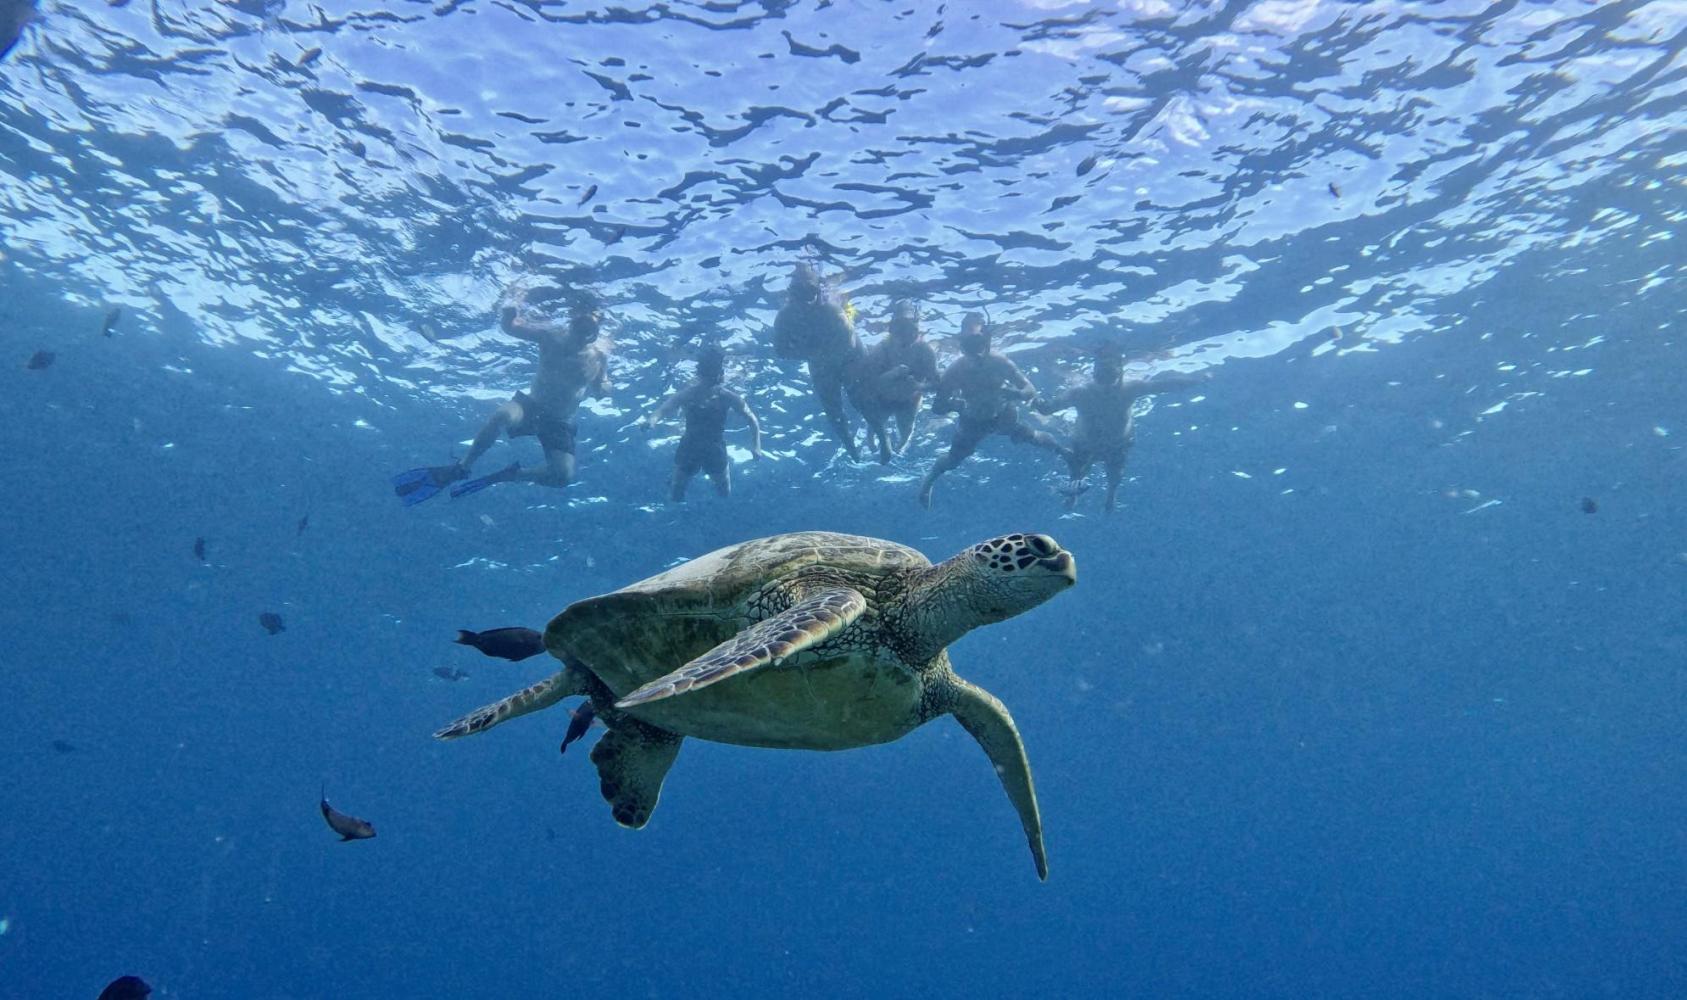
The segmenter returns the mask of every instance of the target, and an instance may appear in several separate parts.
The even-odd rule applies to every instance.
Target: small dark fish
[[[455,643],[474,647],[487,656],[519,661],[545,652],[543,635],[533,629],[517,627],[507,627],[478,632],[459,630]]]
[[[1339,187],[1333,182],[1328,183],[1328,189],[1332,196],[1338,199],[1342,196]]]
[[[441,666],[433,668],[433,674],[443,680],[455,682],[470,677],[467,673],[458,669]]]
[[[28,370],[44,370],[53,364],[56,356],[53,352],[45,351],[36,351],[25,365]]]
[[[624,224],[616,227],[609,233],[609,238],[605,241],[605,245],[613,245],[619,242],[625,235],[627,228]]]
[[[598,192],[598,185],[593,184],[587,188],[578,201],[577,205],[583,205],[593,197]]]
[[[1595,498],[1589,497],[1585,497],[1581,500],[1580,509],[1587,514],[1595,514],[1598,510],[1598,504]]]
[[[122,316],[122,306],[113,306],[106,312],[101,329],[102,336],[111,337],[115,328]]]
[[[296,65],[299,67],[306,67],[315,61],[322,53],[321,47],[314,47],[305,51],[298,59]]]
[[[309,516],[307,513],[298,521],[297,525],[296,534],[302,534],[309,527]]]
[[[125,975],[109,983],[102,991],[97,1000],[145,1000],[152,992],[150,985],[137,976]]]
[[[333,808],[325,798],[325,788],[321,796],[320,809],[327,823],[333,831],[341,836],[342,842],[376,837],[375,829],[369,822],[343,813]]]
[[[61,739],[56,739],[51,742],[52,749],[61,754],[67,754],[77,752],[78,748],[73,744]]]
[[[1094,154],[1083,159],[1076,168],[1076,175],[1081,177],[1086,175],[1094,169],[1097,164],[1097,158]]]
[[[280,616],[272,612],[263,612],[258,617],[259,624],[271,635],[275,635],[285,630],[284,622]]]
[[[590,701],[571,711],[572,717],[558,752],[565,754],[568,746],[582,738],[591,727],[595,718],[595,712]]]
[[[197,537],[193,546],[193,553],[198,560],[202,562],[206,562],[206,543],[204,537]]]

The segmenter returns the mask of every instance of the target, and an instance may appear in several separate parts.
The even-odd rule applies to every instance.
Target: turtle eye
[[[1055,554],[1057,548],[1048,537],[1040,535],[1033,535],[1028,538],[1028,545],[1038,558],[1046,558]]]

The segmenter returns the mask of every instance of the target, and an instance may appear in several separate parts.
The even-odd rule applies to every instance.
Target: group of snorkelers
[[[1090,469],[1099,462],[1106,473],[1105,510],[1112,512],[1134,435],[1132,408],[1139,397],[1198,384],[1205,376],[1165,375],[1150,380],[1125,378],[1125,358],[1116,346],[1095,350],[1091,381],[1042,398],[1013,360],[993,350],[991,327],[983,313],[967,313],[959,337],[961,356],[940,372],[936,352],[923,338],[916,303],[902,298],[893,304],[887,337],[869,348],[860,343],[849,308],[806,262],[797,266],[773,329],[776,356],[805,363],[814,395],[835,438],[851,460],[860,461],[861,451],[845,405],[846,397],[867,425],[866,443],[884,464],[907,451],[920,407],[929,393],[933,413],[957,415],[953,440],[922,481],[919,502],[929,508],[934,484],[995,434],[1056,453],[1065,463],[1072,479],[1065,506],[1072,510]],[[448,465],[413,469],[394,477],[394,490],[407,507],[447,489],[457,498],[506,481],[566,487],[575,477],[576,412],[586,397],[608,395],[608,348],[601,334],[602,309],[593,296],[576,297],[563,324],[538,317],[521,291],[500,306],[500,325],[507,334],[539,345],[539,369],[528,391],[519,391],[491,415],[461,459]],[[726,359],[719,346],[707,345],[699,351],[694,382],[668,396],[641,422],[649,429],[678,413],[684,428],[675,458],[669,498],[680,502],[694,476],[705,473],[720,496],[730,496],[731,484],[725,433],[728,418],[740,417],[751,433],[751,456],[762,458],[760,424],[745,398],[725,387]],[[546,457],[544,466],[511,465],[487,475],[471,477],[472,466],[500,435],[536,437]],[[1021,420],[1022,404],[1046,415],[1075,409],[1076,427],[1069,445]]]

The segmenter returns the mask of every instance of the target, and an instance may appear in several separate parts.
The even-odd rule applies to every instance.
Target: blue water
[[[1687,402],[1683,363],[1687,22],[1678,3],[926,3],[127,3],[46,2],[0,67],[0,426],[8,498],[0,554],[0,998],[91,998],[116,975],[141,974],[165,997],[842,996],[1673,997],[1687,994]],[[543,624],[564,606],[742,538],[811,527],[887,537],[939,558],[1006,530],[1046,531],[1077,555],[1080,585],[1021,618],[971,633],[951,649],[958,670],[1008,703],[1028,744],[1047,833],[1052,877],[1039,884],[1013,813],[979,748],[948,718],[887,746],[826,755],[687,742],[646,830],[614,825],[585,752],[557,756],[561,708],[456,744],[429,739],[437,726],[549,673],[450,644],[456,629]],[[1081,375],[1084,344],[1119,337],[1143,371],[1207,371],[1210,383],[1157,397],[1140,419],[1121,513],[1102,517],[1097,488],[1064,516],[1053,460],[998,439],[941,483],[929,514],[913,494],[950,431],[928,414],[907,458],[886,469],[837,457],[798,367],[771,358],[768,329],[792,262],[807,257],[840,280],[876,340],[892,295],[916,295],[945,361],[962,311],[988,305],[1005,346],[1046,393]],[[590,284],[603,296],[616,344],[613,396],[581,411],[581,480],[564,492],[510,485],[402,510],[387,478],[447,458],[532,371],[532,349],[496,333],[494,302],[516,281]],[[769,460],[735,465],[736,495],[664,503],[674,438],[630,427],[689,372],[690,343],[714,332],[734,355],[729,376],[763,415]],[[316,810],[322,785],[335,805],[375,823],[376,840],[339,844]],[[481,468],[539,458],[526,440],[496,446]]]

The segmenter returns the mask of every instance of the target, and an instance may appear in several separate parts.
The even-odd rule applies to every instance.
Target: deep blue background
[[[1683,986],[1684,630],[1680,446],[1651,428],[1681,414],[1678,377],[1637,337],[1604,370],[1479,424],[1446,379],[1488,363],[1478,348],[1433,338],[1340,363],[1331,356],[1226,364],[1199,403],[1158,407],[1143,423],[1123,515],[1063,519],[1034,467],[955,473],[923,515],[908,493],[847,470],[816,481],[789,465],[742,467],[738,497],[675,509],[615,502],[554,507],[540,490],[513,489],[401,511],[384,482],[446,418],[421,406],[384,417],[389,433],[354,426],[372,407],[247,358],[170,337],[82,337],[47,371],[0,368],[11,505],[4,532],[0,851],[0,994],[18,997],[92,996],[107,977],[137,971],[174,996],[700,994],[961,995],[1118,990],[1146,995],[1671,996]],[[953,649],[957,667],[1010,704],[1028,741],[1046,818],[1053,875],[1038,884],[1010,809],[977,747],[948,719],[888,746],[828,756],[688,744],[648,829],[615,828],[584,754],[555,755],[565,715],[553,711],[464,744],[432,743],[431,728],[548,670],[481,659],[449,642],[455,628],[540,623],[560,607],[731,539],[811,526],[884,535],[940,556],[1000,529],[1045,529],[1078,554],[1081,586],[1024,618],[970,635]],[[659,497],[666,454],[587,453],[587,481]],[[335,802],[378,825],[374,842],[337,844],[315,811],[321,781]],[[49,331],[49,315],[17,300],[11,329]],[[1505,501],[1474,514],[1453,487]],[[288,631],[266,636],[255,618],[281,612]],[[437,664],[472,674],[454,685],[431,676]]]
[[[101,3],[42,0],[41,13],[0,70],[0,1000],[89,1000],[115,975],[141,974],[167,998],[750,996],[1687,997],[1687,475],[1681,248],[1687,25],[1667,0],[1471,2],[773,0]],[[687,743],[647,830],[614,826],[583,747],[559,759],[560,710],[449,746],[429,739],[435,727],[546,674],[452,645],[455,629],[541,624],[564,606],[731,541],[799,527],[877,534],[940,557],[1005,530],[1046,530],[1077,554],[1081,585],[1046,606],[957,643],[956,667],[1010,705],[1028,743],[1047,829],[1052,878],[1039,885],[1012,810],[978,747],[947,719],[887,747],[823,756]],[[1110,336],[1147,370],[1207,370],[1201,392],[1166,395],[1141,419],[1122,514],[1063,517],[1050,458],[993,441],[919,510],[915,484],[948,433],[927,419],[907,461],[888,471],[833,462],[797,369],[770,359],[766,329],[793,261],[839,276],[874,340],[893,296],[914,296],[944,357],[962,312],[984,306],[1044,392],[1081,372],[1082,344]],[[388,477],[445,458],[532,370],[531,350],[495,333],[495,303],[512,282],[590,284],[605,298],[616,343],[614,399],[582,416],[582,481],[564,494],[514,487],[402,510]],[[627,426],[686,376],[693,343],[718,333],[768,430],[769,462],[739,464],[732,501],[663,505],[674,441]],[[375,822],[375,841],[338,844],[316,810],[322,786],[337,806]],[[485,469],[537,456],[526,440],[487,455]],[[108,304],[125,308],[114,338],[97,332]]]

